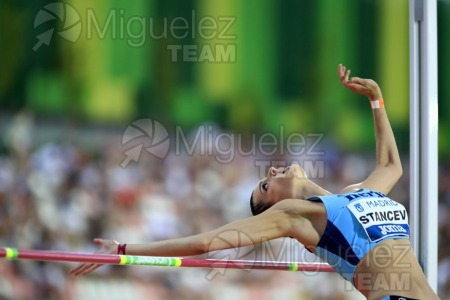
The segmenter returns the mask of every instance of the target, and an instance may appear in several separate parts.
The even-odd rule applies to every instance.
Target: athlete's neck
[[[327,195],[331,194],[331,193],[313,182],[309,180],[306,180],[305,183],[298,187],[297,192],[297,194],[299,199],[306,199],[313,196],[320,196]]]

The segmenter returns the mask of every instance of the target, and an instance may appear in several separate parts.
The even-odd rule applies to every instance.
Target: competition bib
[[[376,242],[391,236],[400,236],[409,238],[410,230],[408,223],[408,217],[406,209],[403,205],[388,198],[365,198],[352,201],[346,206],[355,217],[364,229],[371,242]]]

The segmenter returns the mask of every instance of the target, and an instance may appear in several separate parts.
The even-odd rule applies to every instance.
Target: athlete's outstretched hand
[[[113,240],[107,240],[97,238],[93,240],[94,243],[100,246],[99,250],[94,253],[98,254],[117,254],[118,247],[119,243],[117,241]],[[78,265],[70,271],[70,274],[77,276],[78,275],[85,275],[93,271],[99,267],[103,265],[101,264],[87,263],[81,263]]]
[[[357,77],[349,78],[351,71],[345,69],[347,68],[339,63],[338,70],[338,75],[343,86],[351,91],[368,97],[372,100],[374,100],[382,98],[382,94],[380,89],[378,85],[374,80],[368,79],[364,79]]]

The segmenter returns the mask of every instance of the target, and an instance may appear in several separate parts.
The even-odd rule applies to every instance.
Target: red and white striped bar
[[[206,259],[185,258],[171,257],[140,256],[126,255],[113,255],[91,254],[58,251],[32,250],[9,248],[0,248],[0,258],[26,260],[44,261],[65,262],[78,262],[104,264],[129,265],[142,265],[168,267],[191,267],[208,268],[245,269],[274,270],[294,271],[315,272],[334,272],[334,270],[330,265],[323,263],[284,262],[236,260]]]

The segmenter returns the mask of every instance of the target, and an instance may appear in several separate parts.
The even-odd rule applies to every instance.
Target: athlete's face
[[[266,177],[261,180],[253,191],[253,198],[256,203],[260,201],[269,201],[274,204],[284,199],[294,199],[299,197],[298,192],[301,185],[305,184],[307,177],[305,170],[297,164],[292,164],[291,166],[284,168],[277,168],[271,167],[268,172]]]

